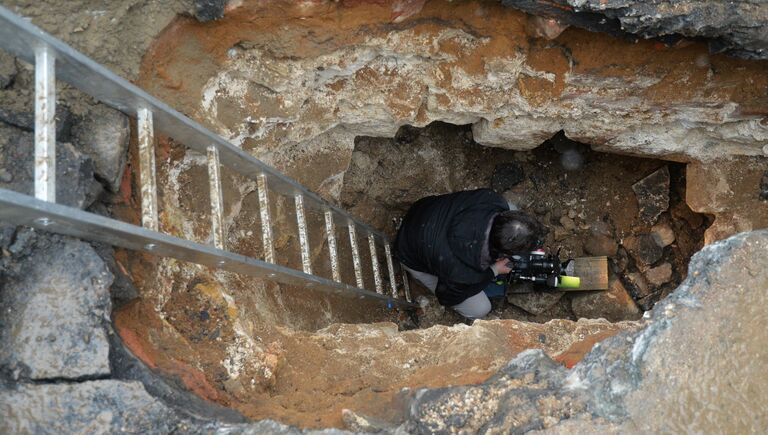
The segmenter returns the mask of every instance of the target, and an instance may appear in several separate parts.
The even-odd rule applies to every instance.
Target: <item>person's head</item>
[[[519,253],[528,252],[540,246],[541,241],[547,232],[547,229],[532,216],[522,211],[508,211],[499,214],[494,219],[489,236],[489,249],[493,258],[498,258],[508,255]]]

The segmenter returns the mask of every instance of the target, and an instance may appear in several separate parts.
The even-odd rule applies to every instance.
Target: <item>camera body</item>
[[[572,268],[573,260],[569,260],[562,264],[559,257],[559,253],[547,255],[542,249],[538,249],[527,254],[521,255],[513,255],[507,257],[510,262],[511,271],[508,275],[508,284],[523,281],[528,281],[540,286],[545,286],[549,288],[568,287],[572,286],[566,282],[573,282],[573,280],[564,279],[574,271],[567,269]]]

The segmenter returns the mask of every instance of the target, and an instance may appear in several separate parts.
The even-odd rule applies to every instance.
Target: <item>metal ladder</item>
[[[0,47],[35,66],[35,132],[34,197],[0,188],[0,220],[17,225],[25,225],[45,230],[182,260],[285,284],[307,287],[330,293],[385,301],[389,307],[413,308],[406,270],[392,257],[390,242],[385,235],[360,222],[343,210],[329,203],[297,182],[238,148],[52,36],[0,6]],[[142,227],[115,220],[56,203],[55,132],[55,82],[57,78],[110,106],[137,119],[139,148]],[[212,223],[213,247],[161,233],[159,228],[154,135],[156,130],[207,156]],[[225,243],[221,173],[221,165],[257,182],[264,259],[256,259],[228,251]],[[276,264],[269,192],[292,198],[295,205],[302,271]],[[323,213],[332,275],[330,279],[314,275],[306,216],[307,207]],[[347,226],[356,285],[342,283],[335,226]],[[358,233],[367,238],[370,252],[374,289],[365,289]],[[376,248],[383,245],[390,287],[386,292]],[[398,277],[404,291],[399,292]]]

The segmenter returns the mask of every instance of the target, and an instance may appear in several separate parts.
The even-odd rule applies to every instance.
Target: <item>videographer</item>
[[[434,292],[441,304],[452,308],[465,317],[474,319],[483,317],[491,311],[491,305],[488,296],[504,295],[504,286],[496,284],[496,277],[511,272],[506,256],[529,252],[539,246],[546,230],[535,218],[521,211],[516,210],[500,195],[489,189],[478,189],[422,198],[411,206],[400,227],[396,239],[396,255],[412,277]]]

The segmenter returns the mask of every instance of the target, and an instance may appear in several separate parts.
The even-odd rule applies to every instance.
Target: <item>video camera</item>
[[[517,282],[525,281],[532,282],[537,285],[549,287],[549,288],[578,289],[580,285],[580,278],[573,276],[574,268],[574,262],[571,258],[562,263],[559,257],[560,251],[553,255],[547,255],[542,249],[538,249],[529,253],[530,254],[508,256],[507,258],[510,262],[509,266],[512,270],[507,276],[507,285]]]

